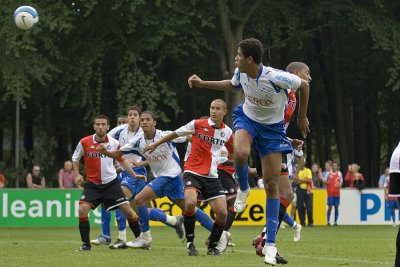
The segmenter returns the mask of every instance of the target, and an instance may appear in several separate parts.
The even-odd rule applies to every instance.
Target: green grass
[[[0,266],[7,266],[137,266],[245,266],[264,265],[263,258],[255,255],[255,250],[251,245],[251,241],[262,228],[258,226],[234,226],[231,230],[233,242],[237,245],[233,248],[229,247],[223,257],[207,256],[204,241],[209,234],[201,227],[196,227],[196,237],[195,242],[200,254],[198,257],[188,257],[184,244],[180,243],[174,231],[168,227],[152,227],[153,249],[149,251],[129,249],[119,250],[111,250],[106,246],[94,246],[92,252],[74,252],[80,245],[80,238],[78,227],[6,227],[0,228]],[[289,266],[394,266],[395,242],[398,228],[390,226],[340,226],[336,227],[317,226],[303,229],[301,240],[297,243],[293,243],[293,231],[288,227],[280,229],[277,239],[277,246],[279,250],[289,261]],[[91,227],[91,239],[96,238],[100,232],[100,227]],[[128,227],[127,231],[128,239],[134,239]],[[116,227],[112,227],[112,235],[116,238]]]

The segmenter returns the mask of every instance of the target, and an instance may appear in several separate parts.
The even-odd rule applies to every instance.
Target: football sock
[[[130,228],[135,236],[135,238],[139,237],[141,232],[139,224],[138,219],[139,218],[135,217],[132,219],[128,220],[128,223]]]
[[[229,230],[231,227],[234,221],[236,216],[236,212],[235,212],[233,207],[229,207],[228,210],[227,220],[224,228],[225,231],[229,231]]]
[[[116,222],[117,220],[118,230],[121,231],[122,231],[126,229],[126,218],[125,216],[120,209],[117,209],[115,212]]]
[[[328,209],[327,212],[327,223],[329,223],[330,222],[331,210],[332,209]]]
[[[281,202],[279,206],[278,220],[277,233],[279,229],[282,222],[284,216],[286,212],[286,208]]]
[[[141,207],[137,207],[138,212],[139,222],[141,232],[146,232],[150,230],[149,221],[150,217],[147,206],[139,206]]]
[[[90,231],[90,225],[88,219],[88,217],[80,217],[79,220],[79,229],[81,237],[82,242],[90,245],[90,237],[89,239]]]
[[[275,245],[275,241],[278,223],[278,219],[279,209],[280,204],[279,199],[267,199],[266,202],[266,218],[267,232],[266,245],[269,246],[273,246]]]
[[[110,231],[110,225],[111,217],[111,213],[106,210],[106,209],[102,207],[101,210],[101,216],[102,232],[105,236],[109,237],[111,236]]]
[[[395,211],[393,210],[391,210],[391,217],[394,224],[395,222]]]
[[[248,164],[247,162],[244,166],[240,167],[235,164],[234,163],[235,172],[236,170],[237,179],[239,186],[240,190],[243,191],[247,190],[249,186],[248,181]]]
[[[225,225],[225,223],[220,222],[217,220],[215,220],[210,236],[209,248],[215,248],[217,245],[224,229]]]
[[[214,222],[211,219],[204,211],[199,208],[197,208],[195,215],[195,220],[197,220],[201,225],[202,226],[207,229],[207,230],[211,232],[213,227]]]
[[[339,213],[339,212],[338,208],[335,208],[335,217],[334,221],[336,224],[338,219]]]
[[[292,219],[286,211],[283,217],[283,221],[289,225],[290,226],[297,229],[297,227],[298,227],[296,222],[293,219],[293,217]]]
[[[126,234],[126,229],[122,230],[119,230],[118,235],[118,239],[123,241],[127,241]]]
[[[184,224],[186,235],[187,242],[193,242],[195,235],[194,236],[195,220],[196,222],[195,212],[187,212],[185,209],[184,214]],[[198,210],[200,210],[199,208]]]
[[[167,222],[167,218],[165,213],[161,210],[157,208],[150,208],[149,219],[153,221],[159,221],[165,223]]]

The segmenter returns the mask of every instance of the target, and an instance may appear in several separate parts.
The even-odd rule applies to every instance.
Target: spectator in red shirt
[[[348,171],[345,177],[345,181],[350,184],[348,186],[348,187],[353,188],[358,188],[356,184],[360,181],[364,182],[364,178],[362,174],[360,172],[359,174],[360,167],[358,164],[354,163],[348,166]]]
[[[4,188],[5,186],[5,179],[4,175],[0,173],[0,189]]]
[[[75,175],[74,174],[74,170],[72,170],[72,162],[70,161],[65,161],[64,166],[64,168],[59,170],[58,177],[59,187],[60,189],[71,188],[78,188],[77,184],[75,182],[75,178],[74,180]]]

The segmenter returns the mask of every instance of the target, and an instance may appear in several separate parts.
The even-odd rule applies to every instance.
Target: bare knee
[[[135,197],[134,202],[137,207],[145,206],[147,201],[143,198],[138,195],[138,196]]]

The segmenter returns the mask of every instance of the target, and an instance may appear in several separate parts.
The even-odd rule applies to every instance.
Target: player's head
[[[308,66],[305,63],[301,62],[292,62],[286,67],[286,71],[290,73],[294,74],[307,81],[307,82],[311,82],[312,79],[310,74],[310,70]]]
[[[240,72],[247,72],[249,66],[254,65],[252,64],[259,65],[260,65],[262,61],[263,53],[263,48],[262,43],[258,40],[254,38],[251,38],[243,40],[239,43],[239,46],[237,54],[235,58],[235,63],[237,67],[238,67]]]
[[[226,102],[221,99],[216,99],[212,101],[210,105],[210,117],[211,119],[214,123],[218,123],[222,122],[223,119],[227,112],[227,106]]]
[[[331,166],[332,162],[333,161],[329,160],[325,162],[325,169],[326,171],[330,171],[331,170]]]
[[[94,118],[93,122],[93,126],[96,134],[97,135],[100,137],[104,137],[109,129],[110,125],[109,124],[109,118],[105,115],[98,115]]]
[[[338,163],[333,161],[331,165],[332,165],[332,170],[333,172],[337,172],[339,168]]]
[[[72,169],[72,162],[70,161],[65,161],[64,165],[64,169],[67,171],[71,171]]]
[[[140,125],[144,133],[151,133],[155,131],[156,121],[155,115],[150,111],[145,111],[141,113],[140,118]]]
[[[117,126],[124,124],[126,124],[128,121],[127,117],[128,116],[122,115],[118,117],[117,120]]]
[[[126,109],[126,115],[128,120],[128,124],[131,126],[137,126],[139,125],[141,110],[139,107],[135,106],[131,106]]]
[[[389,176],[390,172],[390,168],[386,168],[385,171],[385,175],[388,176]]]

